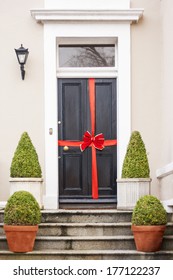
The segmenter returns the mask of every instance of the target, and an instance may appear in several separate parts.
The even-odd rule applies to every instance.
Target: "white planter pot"
[[[141,197],[145,195],[149,195],[150,193],[150,189],[151,179],[149,178],[130,178],[126,179],[118,179],[117,182],[117,209],[128,210],[133,210],[133,209],[136,204],[137,200]]]
[[[23,190],[26,191],[30,192],[35,198],[39,204],[40,208],[44,207],[43,206],[43,179],[41,178],[10,178],[10,197],[14,192]]]

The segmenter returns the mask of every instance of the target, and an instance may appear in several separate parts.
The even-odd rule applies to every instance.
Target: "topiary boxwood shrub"
[[[36,225],[40,223],[41,221],[41,213],[39,205],[36,200],[31,193],[30,193],[26,191],[17,191],[8,199],[4,212],[4,223],[8,225]]]
[[[41,169],[38,158],[38,156],[29,136],[27,132],[24,132],[21,137],[13,157],[10,169],[10,176],[14,178],[16,177],[21,178],[41,178],[42,174]]]
[[[138,131],[134,131],[131,135],[129,143],[127,149],[123,164],[122,173],[122,178],[149,178],[150,174],[150,172],[148,160],[145,146],[141,136],[139,132]]]
[[[166,211],[163,206],[159,199],[158,200],[155,196],[149,195],[145,195],[138,200],[135,207],[133,211],[132,218],[132,224],[135,225],[139,226],[140,225],[165,225],[167,222],[167,215]]]

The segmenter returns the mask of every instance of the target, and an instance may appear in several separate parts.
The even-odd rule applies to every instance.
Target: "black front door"
[[[107,146],[102,150],[97,150],[96,155],[97,164],[98,192],[99,196],[98,199],[92,199],[92,154],[90,146],[85,151],[81,152],[79,145],[73,146],[68,146],[68,140],[76,142],[82,141],[84,133],[87,131],[91,132],[91,118],[90,110],[91,108],[89,96],[89,79],[58,79],[58,132],[59,140],[64,140],[63,146],[59,145],[59,185],[60,193],[59,195],[60,203],[84,203],[90,202],[101,203],[116,202],[116,189],[117,167],[117,145]],[[103,132],[105,140],[112,140],[117,138],[117,122],[116,117],[117,113],[116,98],[116,79],[95,79],[95,135]]]

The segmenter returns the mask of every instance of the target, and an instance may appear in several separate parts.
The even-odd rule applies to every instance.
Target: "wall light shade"
[[[21,73],[22,80],[24,80],[25,77],[25,73],[24,66],[27,60],[29,52],[27,48],[26,50],[21,43],[21,47],[17,49],[15,49],[16,54],[18,61],[20,65]]]

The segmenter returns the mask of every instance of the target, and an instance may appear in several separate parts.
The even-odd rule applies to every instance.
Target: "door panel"
[[[77,191],[81,192],[82,182],[82,162],[81,155],[76,155],[78,154],[71,155],[65,154],[64,157],[64,181],[65,179],[64,186],[66,187],[64,190],[64,191],[68,191],[71,189]],[[72,176],[69,176],[69,173],[72,173]],[[70,185],[70,189],[67,187],[69,187]]]
[[[112,150],[109,153],[108,151],[103,154],[99,153],[97,155],[97,162],[98,174],[99,186],[99,190],[100,196],[108,194],[111,195],[115,195],[115,184],[114,179],[115,181],[115,176],[116,172],[114,170],[115,166],[116,167],[114,163],[115,157]],[[116,151],[114,151],[115,153],[116,156]]]
[[[69,82],[67,81],[61,82],[60,87],[60,92],[61,98],[60,102],[62,103],[62,111],[61,113],[62,117],[61,117],[63,122],[62,125],[62,135],[63,139],[77,140],[82,138],[84,127],[83,127],[85,120],[86,96],[86,85],[85,81],[78,81],[74,80]]]
[[[59,139],[64,140],[82,141],[83,135],[86,130],[91,131],[88,79],[58,79],[58,120],[61,122],[58,127]],[[68,147],[68,150],[64,151],[64,147],[59,146],[59,174],[60,196],[60,201],[73,202],[71,201],[86,202],[92,200],[91,173],[91,164],[92,160],[90,147],[83,152],[81,152],[79,147]],[[96,97],[96,134],[103,133],[106,140],[116,139],[116,79],[95,79]],[[108,202],[110,199],[116,200],[116,169],[117,171],[116,162],[117,146],[107,146],[101,151],[97,151],[97,164],[99,188],[99,198],[96,202],[103,202],[106,198]]]
[[[83,133],[87,126],[87,115],[86,111],[87,105],[87,81],[82,79],[76,80],[78,79],[59,79],[58,82],[58,99],[59,115],[58,120],[61,122],[58,128],[59,135],[59,139],[68,140],[81,140],[83,136]],[[79,147],[71,147],[65,152],[63,147],[59,147],[59,176],[60,194],[60,198],[70,198],[87,195],[87,177],[84,170],[87,163],[87,153],[81,153]]]
[[[116,85],[115,80],[109,79],[111,80],[107,80],[99,79],[101,80],[96,80],[96,134],[100,133],[101,131],[104,135],[106,140],[107,139],[115,139],[116,137],[116,97],[114,93],[116,92]]]

